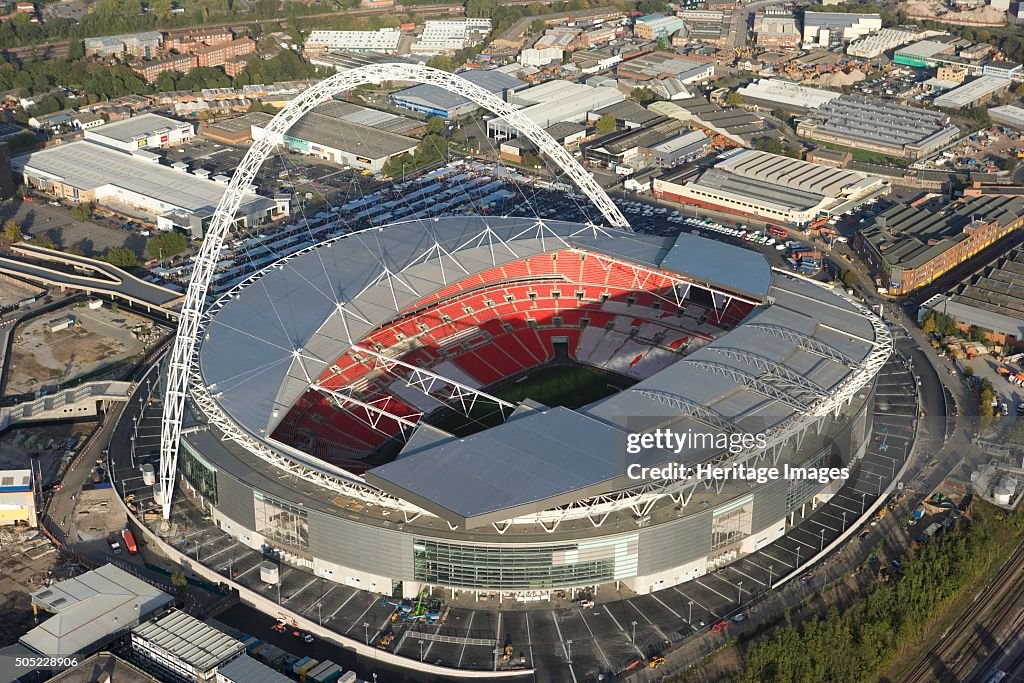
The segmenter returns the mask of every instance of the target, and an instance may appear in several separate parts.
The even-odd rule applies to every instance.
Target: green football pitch
[[[537,369],[486,392],[515,405],[528,398],[550,407],[578,408],[617,392],[633,384],[631,380],[578,365],[555,365]],[[498,406],[479,398],[469,416],[449,413],[431,421],[434,426],[461,437],[493,427],[503,422]]]

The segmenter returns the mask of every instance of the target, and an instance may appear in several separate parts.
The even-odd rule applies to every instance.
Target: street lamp
[[[688,624],[692,625],[692,608],[694,603],[691,599],[688,604],[689,605]]]
[[[631,620],[632,630],[631,643],[635,645],[635,634],[636,630],[637,622],[638,621],[634,620],[632,622]]]
[[[738,604],[742,603],[742,585],[743,581],[741,580],[737,583],[738,589],[738,597],[737,602]]]
[[[862,514],[864,513],[866,505],[866,492],[862,492]]]
[[[571,654],[571,646],[573,641],[572,640],[568,640],[566,641],[567,645],[567,663],[570,664],[572,663]]]
[[[843,529],[845,532],[846,528],[847,516],[847,513],[844,509],[843,514]]]
[[[423,645],[424,641],[422,639],[417,642],[419,642],[420,658],[421,663],[423,662],[424,658]]]
[[[825,529],[826,528],[822,527],[821,532],[821,543],[820,550],[823,550],[824,542]]]
[[[365,622],[363,623],[365,635],[365,644],[369,645],[368,644],[368,634],[369,622]],[[422,645],[422,640],[421,643]]]
[[[796,551],[797,558],[796,563],[796,568],[799,568],[800,564],[800,554],[801,548],[798,544]]]
[[[773,580],[773,565],[769,565],[769,580],[768,584],[769,590],[772,586]]]

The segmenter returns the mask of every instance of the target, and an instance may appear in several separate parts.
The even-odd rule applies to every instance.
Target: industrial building
[[[55,583],[32,594],[32,605],[43,615],[48,615],[37,626],[21,637],[19,642],[38,654],[53,657],[91,654],[105,647],[153,615],[169,606],[174,601],[171,596],[139,578],[111,564],[107,564],[69,579]]]
[[[634,26],[634,33],[638,38],[649,41],[666,40],[675,33],[686,28],[683,20],[675,16],[668,16],[658,13],[637,17]]]
[[[293,683],[294,679],[288,677],[246,654],[244,654],[217,668],[216,677],[217,683]],[[310,680],[307,676],[304,680]]]
[[[200,136],[228,145],[242,145],[252,141],[252,126],[265,126],[274,116],[263,112],[251,112],[235,118],[219,120],[214,123],[202,125],[199,131]]]
[[[586,161],[611,169],[630,168],[637,170],[648,165],[650,159],[653,155],[652,148],[679,136],[685,125],[681,121],[668,117],[661,117],[648,126],[615,132],[581,144],[581,150]]]
[[[655,121],[664,115],[653,111],[631,100],[623,100],[614,104],[590,112],[587,117],[588,122],[595,123],[607,114],[615,118],[617,129],[629,129],[642,127]]]
[[[428,116],[439,116],[449,121],[478,110],[478,106],[470,100],[460,95],[448,91],[438,86],[427,84],[421,84],[392,93],[388,100],[397,107]],[[507,100],[508,95],[527,87],[527,83],[511,75],[503,68],[495,69],[475,69],[458,72],[458,75],[490,93]]]
[[[993,122],[1014,128],[1024,130],[1024,108],[1013,105],[1006,105],[1002,106],[989,108],[988,112]]]
[[[995,76],[982,76],[950,90],[935,98],[932,102],[935,107],[958,109],[983,105],[1008,89],[1012,82],[1007,79]]]
[[[814,109],[796,125],[798,135],[814,140],[881,153],[889,156],[916,159],[923,157],[953,141],[959,134],[959,129],[950,123],[949,116],[941,112],[912,107],[881,99],[858,95],[846,94]]]
[[[191,141],[195,136],[195,125],[156,114],[147,113],[116,122],[109,123],[88,129],[84,133],[84,139],[122,151],[129,152],[143,148],[155,148],[172,146]]]
[[[863,257],[891,294],[903,295],[929,283],[951,269],[967,260],[989,245],[1024,225],[1024,197],[984,196],[968,198],[944,211],[934,211],[902,205],[895,206],[876,216],[872,224],[858,232],[853,239],[853,246]]]
[[[792,112],[803,113],[819,107],[840,97],[841,93],[801,85],[795,82],[777,78],[756,80],[736,90],[743,98],[744,104],[769,110],[780,109]]]
[[[480,43],[487,37],[491,30],[491,20],[487,18],[468,18],[456,20],[432,20],[426,21],[420,34],[410,48],[413,55],[431,55],[454,52]]]
[[[652,153],[651,161],[654,166],[660,168],[667,168],[703,157],[712,149],[710,139],[703,131],[698,130],[687,132],[655,145],[650,148]]]
[[[761,48],[793,49],[799,47],[801,40],[801,34],[795,18],[791,12],[772,8],[766,8],[755,12],[753,29],[756,35],[756,45]]]
[[[647,81],[660,80],[666,78],[676,78],[683,84],[701,82],[711,79],[714,73],[715,64],[712,60],[699,61],[670,52],[657,51],[620,62],[615,69],[619,79],[629,79],[637,82],[637,85],[645,85]]]
[[[318,157],[334,163],[379,173],[390,158],[415,151],[418,140],[385,130],[354,122],[344,116],[336,116],[329,110],[320,109],[307,114],[294,124],[283,138],[283,144],[293,151]],[[254,124],[252,130],[254,140],[261,140],[266,130],[263,124]]]
[[[0,526],[8,526],[22,524],[35,528],[37,524],[37,520],[32,471],[28,469],[13,469],[11,470],[0,470]]]
[[[701,97],[692,97],[671,101],[652,102],[647,108],[658,114],[673,117],[706,131],[713,136],[719,136],[737,145],[746,146],[750,145],[756,137],[782,137],[779,132],[767,128],[764,120],[756,115],[741,108],[724,108]]]
[[[866,59],[875,59],[890,51],[919,39],[924,33],[907,29],[885,28],[880,31],[868,35],[855,41],[847,46],[846,53],[851,56]]]
[[[701,172],[697,168],[677,179],[655,179],[653,185],[654,196],[661,199],[763,219],[786,226],[801,228],[820,217],[848,211],[868,199],[888,192],[888,184],[878,177],[855,171],[823,166],[809,162],[755,150],[734,150],[722,155],[714,166]]]
[[[962,331],[967,332],[973,327],[984,330],[989,343],[1009,346],[1016,351],[1024,351],[1024,247],[1018,246],[997,257],[967,279],[957,284],[947,294],[935,296],[922,304],[921,317],[928,309],[950,316]]]
[[[803,12],[803,47],[808,48],[820,47],[833,48],[854,41],[883,28],[880,14],[837,13],[821,12]]]
[[[161,229],[181,228],[196,236],[202,235],[224,193],[227,177],[220,182],[206,178],[207,172],[177,170],[161,164],[157,155],[142,149],[131,154],[89,141],[75,141],[12,159],[12,169],[23,176],[25,184],[42,192],[76,203],[93,203],[127,214],[145,216],[155,220]],[[288,202],[280,202],[248,192],[243,199],[236,221],[239,226],[252,227],[287,216]]]
[[[376,31],[345,31],[317,30],[311,31],[304,44],[305,51],[310,54],[316,54],[325,50],[334,50],[357,53],[366,52],[373,52],[385,54],[394,54],[398,52],[402,38],[402,32],[395,28],[382,28]]]
[[[162,679],[180,683],[211,683],[216,681],[218,668],[245,654],[245,646],[242,642],[191,616],[175,609],[159,617],[132,628],[130,634],[130,649],[132,661],[142,669],[152,672]]]
[[[595,87],[563,80],[554,80],[510,94],[509,101],[521,107],[524,114],[543,129],[564,121],[578,123],[585,121],[588,113],[625,100],[625,95],[616,88]],[[502,140],[517,136],[519,132],[504,119],[492,118],[487,121],[487,133],[489,137]]]
[[[997,60],[984,64],[982,68],[982,74],[985,76],[1007,79],[1020,80],[1024,72],[1024,66],[1019,63],[1011,62],[1007,60]]]
[[[934,67],[954,54],[954,45],[950,43],[931,40],[922,40],[895,51],[893,58],[894,63],[917,68]]]

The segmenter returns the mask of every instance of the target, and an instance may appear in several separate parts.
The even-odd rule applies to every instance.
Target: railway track
[[[977,595],[968,608],[942,635],[939,640],[902,678],[906,683],[927,683],[935,681],[954,683],[983,682],[1002,653],[1002,643],[1018,632],[1024,619],[1024,543],[1014,551],[989,584]]]

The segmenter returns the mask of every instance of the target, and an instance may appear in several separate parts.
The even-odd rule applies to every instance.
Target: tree
[[[180,232],[173,231],[159,234],[149,239],[146,245],[146,255],[152,259],[165,259],[181,253],[186,250],[188,243],[187,238]]]
[[[443,132],[446,124],[445,119],[439,116],[432,116],[427,120],[426,127],[426,132],[430,134],[439,134]]]
[[[646,105],[652,102],[661,100],[662,98],[655,92],[651,89],[646,87],[635,87],[630,94],[630,98],[638,102],[643,105]]]
[[[762,137],[755,141],[754,148],[758,150],[774,154],[784,154],[786,150],[782,142],[778,138]]]
[[[841,278],[844,284],[849,288],[854,288],[857,282],[857,278],[855,272],[851,269],[846,269],[841,273]]]
[[[733,91],[729,93],[726,99],[726,103],[731,106],[742,106],[744,103],[744,99],[742,95],[737,91]]]
[[[181,571],[172,573],[170,579],[175,591],[176,602],[179,607],[183,606],[185,602],[185,598],[187,594],[188,580]]]
[[[1017,167],[1019,163],[1020,159],[1016,156],[1009,156],[1003,163],[1003,170],[1007,171],[1012,173]]]
[[[132,249],[125,247],[112,247],[107,252],[105,256],[105,260],[112,265],[121,268],[135,268],[138,264],[138,257]]]
[[[457,65],[451,56],[440,54],[434,57],[427,62],[427,66],[429,66],[443,71],[454,72]]]
[[[4,224],[4,236],[6,240],[12,243],[20,242],[22,238],[21,228],[16,221],[12,219],[8,219]]]
[[[932,334],[937,332],[938,328],[934,316],[929,314],[925,318],[922,323],[922,331],[928,334]]]
[[[71,212],[73,217],[78,221],[85,222],[92,218],[94,208],[91,203],[87,203],[83,204],[79,204],[73,207]]]
[[[615,131],[617,127],[617,122],[615,117],[611,114],[603,114],[596,123],[596,128],[599,133],[603,134],[607,134]]]

